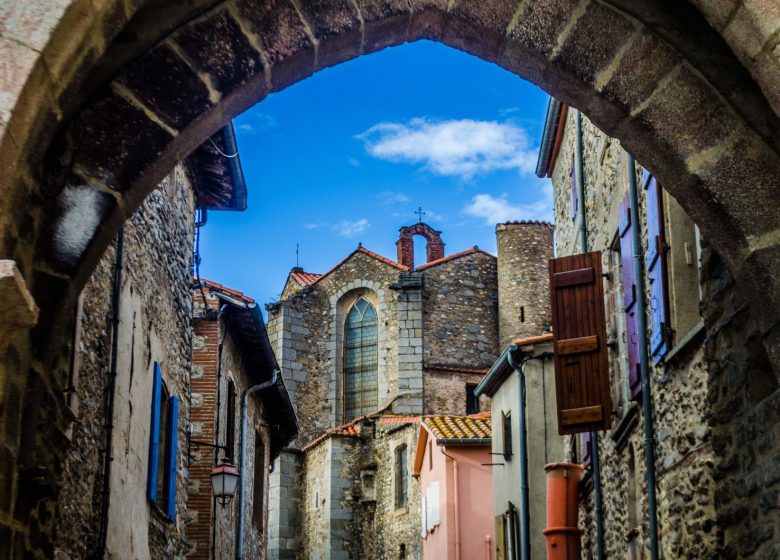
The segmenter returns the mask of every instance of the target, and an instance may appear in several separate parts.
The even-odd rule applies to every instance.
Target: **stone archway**
[[[415,269],[414,242],[414,237],[418,235],[424,238],[426,242],[426,262],[429,263],[444,257],[444,249],[445,245],[441,238],[441,232],[435,230],[424,222],[420,222],[414,225],[402,227],[400,230],[399,238],[396,243],[397,251],[397,261],[411,270]]]
[[[236,113],[320,69],[402,42],[429,38],[468,52],[540,85],[565,102],[584,111],[605,132],[618,139],[669,188],[746,289],[776,367],[780,362],[780,217],[777,208],[780,149],[780,64],[774,53],[780,14],[762,12],[762,3],[745,1],[725,10],[721,3],[606,0],[195,0],[185,3],[144,0],[96,4],[88,0],[63,1],[60,11],[43,3],[13,0],[0,10],[3,57],[10,61],[0,102],[0,258],[14,260],[22,273],[13,277],[14,286],[26,283],[42,312],[37,328],[8,333],[11,359],[3,366],[6,376],[17,375],[24,394],[23,407],[4,408],[6,424],[20,425],[22,408],[34,409],[29,426],[58,423],[63,375],[62,329],[72,301],[118,228],[173,165]],[[3,469],[14,473],[18,462],[56,464],[56,434],[42,429],[20,450],[18,441],[3,443]]]

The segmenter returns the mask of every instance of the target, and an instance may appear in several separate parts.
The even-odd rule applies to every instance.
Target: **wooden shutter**
[[[572,214],[572,220],[576,220],[578,209],[579,203],[578,198],[577,179],[575,161],[574,157],[572,157],[571,164],[570,176],[571,182],[571,192]]]
[[[592,252],[549,260],[549,266],[555,354],[554,355],[559,434],[569,434],[610,428],[611,401],[608,371],[601,258],[601,252]]]
[[[496,560],[507,560],[506,553],[506,548],[505,525],[504,514],[499,514],[494,518],[495,524],[495,532]]]
[[[623,309],[625,314],[626,340],[628,360],[628,374],[629,392],[632,399],[638,399],[641,394],[641,382],[638,339],[638,323],[636,303],[636,284],[634,273],[633,225],[631,219],[629,198],[628,193],[619,206],[619,221],[618,232],[620,243],[623,299]]]
[[[157,499],[157,478],[159,454],[159,435],[162,381],[162,374],[159,364],[155,361],[153,372],[153,379],[151,405],[151,415],[150,438],[147,483],[147,494],[150,501],[156,503]]]
[[[170,520],[174,520],[176,512],[177,467],[178,427],[178,414],[179,406],[177,397],[171,397],[169,409],[169,423],[168,442],[169,446],[167,455],[168,461],[166,472],[167,479],[166,481],[167,495],[166,512],[167,516]]]
[[[666,246],[664,237],[663,216],[661,189],[656,180],[653,176],[645,171],[644,178],[647,211],[648,245],[646,263],[648,274],[650,297],[650,354],[654,363],[658,363],[669,350],[669,320],[668,291],[666,265]]]
[[[227,400],[226,421],[225,450],[224,456],[226,460],[233,462],[235,454],[236,411],[236,398],[235,383],[230,379],[227,384]]]

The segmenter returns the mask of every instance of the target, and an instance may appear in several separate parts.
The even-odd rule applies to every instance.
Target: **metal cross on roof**
[[[419,223],[422,223],[422,216],[427,214],[424,211],[423,212],[421,207],[418,207],[418,210],[414,213],[417,214],[419,219]]]

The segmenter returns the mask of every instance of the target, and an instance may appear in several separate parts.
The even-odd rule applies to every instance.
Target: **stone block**
[[[406,30],[410,15],[410,4],[404,0],[358,0],[358,5],[364,24],[365,33],[364,42],[364,52],[371,52],[385,47],[399,44],[406,39]],[[371,280],[367,286],[376,291],[376,284]]]
[[[10,260],[0,260],[0,301],[3,305],[3,320],[0,326],[0,340],[16,329],[29,329],[37,323],[39,310],[30,292],[24,279],[15,262]]]
[[[16,41],[0,37],[0,121],[9,122],[19,96],[30,74],[37,59],[37,53],[32,49]]]

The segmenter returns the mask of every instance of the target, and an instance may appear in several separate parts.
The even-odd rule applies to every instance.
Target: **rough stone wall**
[[[302,497],[303,481],[300,454],[294,450],[283,450],[274,463],[274,468],[269,477],[268,504],[268,539],[267,549],[269,558],[281,560],[293,560],[300,551],[303,535],[300,530],[302,526],[301,515],[304,505]]]
[[[327,440],[304,455],[303,465],[304,479],[302,497],[302,548],[304,560],[322,560],[329,558],[328,553],[330,542],[330,512],[333,507],[330,495],[330,472],[329,468],[331,440]]]
[[[331,437],[304,452],[303,540],[302,556],[305,560],[324,559],[367,560],[393,560],[399,558],[402,547],[408,559],[420,558],[420,497],[419,482],[412,475],[418,424],[386,425],[377,423],[374,430],[368,427],[360,437]],[[406,445],[407,459],[408,505],[400,508],[395,508],[395,449],[402,444]]]
[[[326,430],[339,424],[343,417],[341,402],[341,356],[343,312],[339,304],[351,294],[363,290],[376,306],[379,320],[378,329],[378,374],[380,385],[379,406],[386,404],[388,399],[395,395],[398,387],[398,327],[397,294],[388,287],[398,282],[399,270],[362,252],[357,252],[337,269],[323,279],[288,299],[269,307],[269,335],[281,366],[284,379],[299,420],[300,434],[294,445],[303,445]]]
[[[713,480],[715,456],[711,444],[707,398],[711,378],[700,339],[693,339],[687,346],[673,349],[666,361],[651,369],[660,551],[664,558],[715,558],[718,544]],[[624,153],[617,142],[608,138],[583,117],[585,199],[573,219],[570,169],[574,140],[573,111],[569,111],[566,131],[552,178],[556,205],[556,254],[561,256],[580,252],[578,235],[584,207],[589,250],[601,250],[608,265],[616,260],[609,253],[617,231],[618,206],[627,193],[627,178]],[[600,435],[606,557],[624,557],[633,540],[641,553],[647,555],[647,510],[643,453],[641,408],[626,401],[627,389],[613,390],[613,426]],[[625,358],[619,342],[625,335],[625,326],[616,315],[608,318],[612,340],[619,343],[612,348],[611,379],[615,387],[626,383],[625,372],[615,370]],[[584,555],[595,555],[592,485],[587,484],[581,522],[585,525]],[[647,248],[644,189],[639,188],[641,232],[645,253]],[[614,298],[614,278],[605,283],[605,298]],[[622,314],[622,305],[608,305],[611,314]],[[604,269],[619,275],[620,268],[610,266]],[[642,167],[637,166],[637,177],[641,178]]]
[[[426,369],[424,376],[424,414],[442,414],[465,415],[467,411],[466,385],[478,385],[486,373],[485,370],[472,372],[474,373],[445,371],[433,369]],[[489,411],[491,407],[491,400],[484,396],[479,399],[480,411]]]
[[[185,455],[188,411],[191,340],[190,330],[193,194],[181,168],[177,168],[175,185],[168,176],[125,225],[122,293],[119,314],[120,321],[110,489],[112,493],[109,512],[108,557],[178,557],[184,554],[183,522],[187,492]],[[111,351],[111,297],[116,252],[112,248],[102,259],[83,292],[83,303],[74,377],[75,404],[71,443],[64,458],[63,475],[55,517],[54,547],[62,558],[83,558],[97,548],[103,484],[102,453],[105,439],[104,398]],[[161,364],[165,383],[172,394],[180,397],[176,521],[170,524],[146,499],[150,390],[154,360]]]
[[[703,270],[707,273],[702,309],[707,332],[704,354],[709,370],[708,396],[706,401],[714,459],[713,479],[715,488],[714,503],[716,510],[718,558],[731,559],[767,559],[780,557],[780,438],[780,392],[777,373],[772,368],[750,309],[733,276],[711,250],[705,247],[703,254]]]
[[[474,252],[424,269],[423,329],[424,361],[426,365],[432,364],[479,368],[491,366],[498,353],[498,292],[495,257],[482,252]]]
[[[401,557],[400,551],[403,544],[407,560],[420,559],[422,555],[420,535],[421,527],[421,498],[419,478],[412,476],[419,428],[419,424],[415,423],[379,432],[375,444],[375,460],[378,468],[375,481],[376,491],[376,508],[374,528],[375,542],[375,560],[395,560]],[[406,444],[407,455],[408,505],[402,508],[395,508],[395,451],[398,445]]]
[[[496,225],[498,255],[497,259],[498,325],[500,348],[506,347],[515,338],[538,335],[546,331],[551,325],[551,316],[549,300],[549,284],[548,261],[553,255],[553,226],[545,223],[529,222],[510,222]]]

